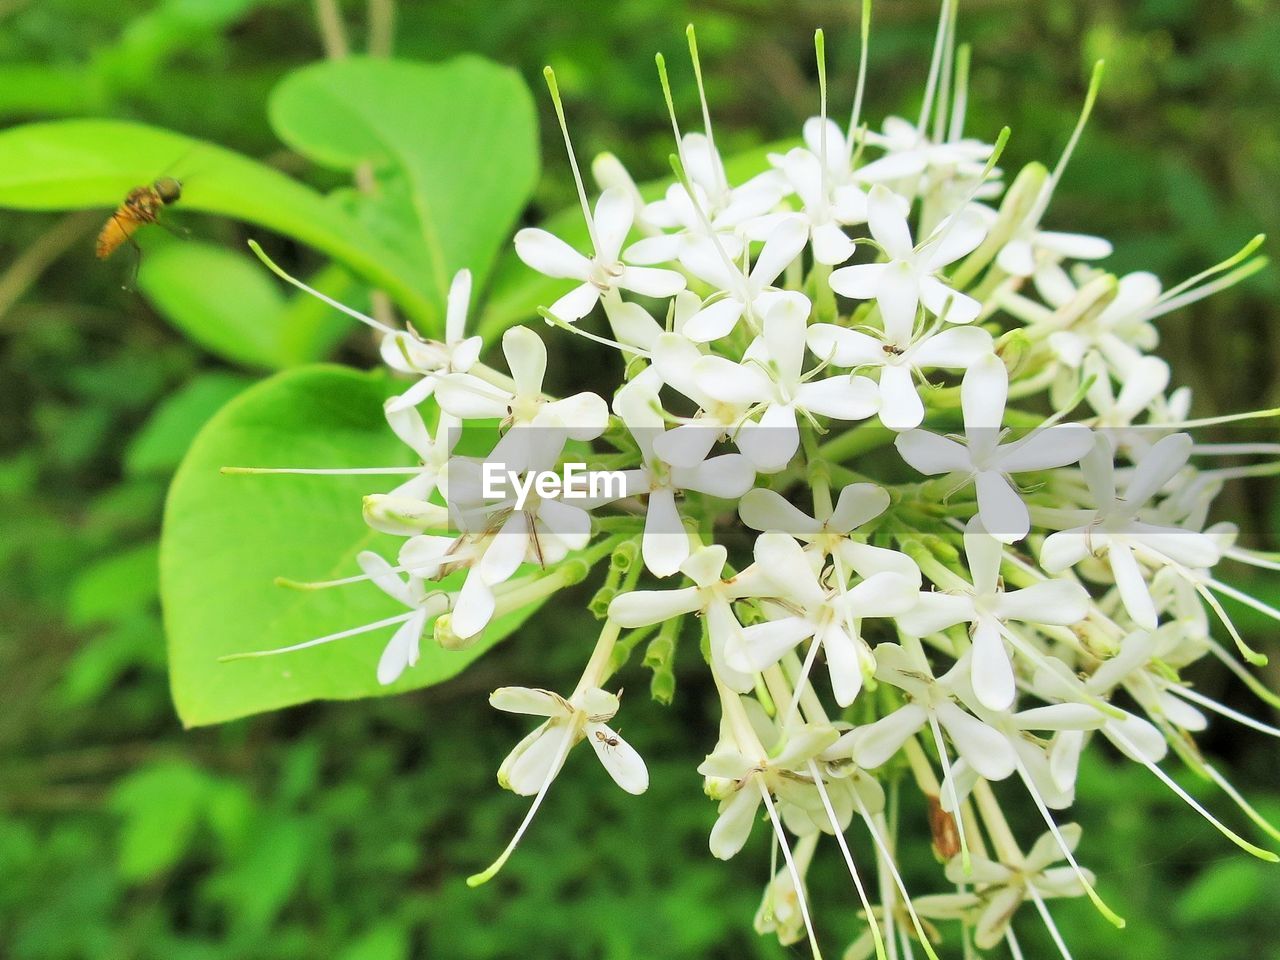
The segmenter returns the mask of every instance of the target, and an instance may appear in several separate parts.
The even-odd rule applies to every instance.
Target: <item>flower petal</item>
[[[534,228],[524,228],[517,232],[514,239],[516,253],[523,262],[536,271],[550,277],[581,280],[585,280],[590,276],[591,264],[588,258],[574,249],[564,241],[545,230]]]
[[[955,472],[972,472],[968,449],[953,440],[924,430],[912,429],[898,435],[895,440],[895,448],[906,463],[924,475],[934,475]]]
[[[602,765],[619,787],[633,795],[643,794],[649,786],[649,775],[644,761],[636,751],[612,729],[603,723],[589,723],[584,726],[587,738]]]

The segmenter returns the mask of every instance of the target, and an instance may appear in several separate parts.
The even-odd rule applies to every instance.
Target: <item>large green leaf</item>
[[[289,645],[402,613],[404,609],[366,582],[322,591],[299,591],[275,585],[276,576],[320,580],[356,574],[355,555],[370,548],[393,558],[400,540],[370,531],[361,517],[361,496],[391,488],[397,478],[270,475],[220,475],[224,465],[331,467],[405,465],[412,458],[385,425],[381,404],[397,387],[388,377],[334,366],[310,366],[283,372],[249,389],[219,411],[197,437],[174,480],[166,507],[160,558],[161,593],[168,642],[172,693],[180,717],[187,726],[210,724],[315,699],[352,699],[432,685],[457,673],[531,613],[532,606],[493,623],[480,643],[465,652],[446,652],[432,643],[428,627],[420,662],[392,686],[377,684],[375,667],[392,628],[278,656],[221,663],[220,656]]]
[[[443,298],[428,296],[413,281],[416,271],[395,252],[384,248],[355,218],[311,188],[266,165],[209,142],[141,124],[108,120],[69,120],[24,125],[0,132],[0,207],[34,210],[55,210],[102,206],[105,219],[131,188],[168,174],[183,181],[183,194],[175,207],[237,218],[292,237],[330,255],[391,296],[425,333],[442,327]],[[219,296],[219,290],[209,289],[207,296]]]
[[[538,178],[537,118],[530,92],[518,73],[477,57],[465,56],[437,64],[355,58],[317,64],[290,74],[272,93],[268,111],[276,133],[293,148],[320,163],[348,171],[368,162],[384,182],[386,233],[398,239],[397,248],[423,272],[420,281],[434,298],[443,298],[454,273],[465,266],[473,272],[477,286],[482,288],[501,245],[505,243]]]
[[[353,321],[304,293],[293,298],[313,307],[303,312],[286,299],[277,280],[255,257],[212,244],[170,242],[149,250],[139,272],[138,287],[166,319],[200,346],[229,361],[248,366],[276,369],[324,359],[341,338],[355,326]],[[346,272],[333,267],[311,283],[341,302],[347,302],[352,285]]]

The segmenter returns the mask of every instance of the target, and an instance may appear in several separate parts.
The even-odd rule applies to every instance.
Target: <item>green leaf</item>
[[[178,714],[186,726],[210,724],[315,699],[354,699],[432,685],[453,676],[518,625],[536,608],[531,606],[492,623],[481,642],[465,652],[447,652],[435,645],[427,627],[420,662],[390,687],[377,684],[374,668],[393,627],[284,655],[220,663],[220,656],[289,645],[400,614],[405,609],[366,582],[320,591],[298,591],[275,585],[276,576],[319,581],[358,573],[356,553],[370,548],[393,558],[401,540],[370,531],[361,518],[361,496],[390,489],[402,478],[361,476],[219,475],[221,466],[363,467],[405,465],[411,457],[384,423],[382,405],[400,386],[386,377],[333,366],[311,366],[283,372],[247,390],[224,407],[199,433],[173,482],[166,508],[160,559],[161,593],[169,651],[171,687]]]
[[[157,591],[157,547],[155,543],[146,543],[122,551],[88,566],[74,581],[68,600],[66,615],[69,625],[81,627],[97,623],[117,622],[145,609],[154,602]]]
[[[305,317],[290,308],[277,280],[255,257],[212,244],[171,242],[149,249],[139,272],[138,287],[168,321],[195,342],[221,358],[241,365],[277,369],[322,359],[355,323],[306,294],[297,295],[323,309],[312,309]],[[320,287],[334,287],[334,281],[345,279],[343,271],[326,271]],[[340,300],[351,290],[349,281],[338,290],[322,290]],[[303,329],[304,322],[314,326],[312,330]]]
[[[132,773],[118,784],[111,797],[111,808],[123,817],[118,864],[121,875],[127,880],[138,881],[148,879],[173,866],[186,851],[199,824],[210,783],[209,778],[198,768],[183,760],[155,762]]]
[[[339,260],[376,287],[385,290],[425,333],[442,329],[443,299],[427,296],[414,282],[414,268],[391,250],[383,248],[354,217],[307,186],[266,165],[208,142],[142,124],[109,120],[64,120],[19,126],[0,132],[0,207],[29,210],[59,210],[102,206],[104,222],[130,189],[167,175],[183,182],[183,194],[173,209],[201,211],[242,220],[297,239]]]
[[[127,473],[135,476],[151,474],[165,475],[175,470],[200,427],[222,406],[252,382],[244,377],[223,373],[206,373],[197,376],[162,402],[143,426],[132,438],[125,452],[124,462]]]
[[[469,267],[482,290],[500,246],[505,243],[538,178],[537,118],[531,94],[518,73],[477,57],[465,56],[437,64],[355,58],[316,64],[289,74],[273,92],[268,106],[272,125],[283,141],[317,162],[348,171],[368,162],[380,176],[392,202],[383,211],[397,223],[385,228],[398,234],[406,223],[411,229],[406,254],[422,272],[421,280],[433,300],[442,301],[455,271]]]

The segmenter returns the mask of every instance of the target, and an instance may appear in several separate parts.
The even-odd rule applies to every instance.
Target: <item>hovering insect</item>
[[[125,242],[133,243],[133,234],[143,226],[159,223],[160,212],[165,207],[177,202],[182,195],[182,185],[177,179],[170,177],[160,177],[150,185],[136,187],[128,192],[124,200],[106,222],[98,235],[96,245],[96,255],[98,259],[107,259]]]

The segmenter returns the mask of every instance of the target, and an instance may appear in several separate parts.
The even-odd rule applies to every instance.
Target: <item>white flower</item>
[[[401,372],[427,374],[418,383],[401,395],[388,401],[389,410],[415,406],[432,394],[436,381],[436,374],[450,372],[466,372],[477,362],[484,342],[479,336],[466,337],[465,332],[472,282],[471,271],[463,269],[455,275],[448,292],[444,342],[424,341],[406,331],[384,335],[380,345],[381,356],[388,366]]]
[[[980,175],[984,163],[992,152],[992,146],[973,139],[960,139],[935,143],[916,125],[899,117],[891,116],[884,119],[881,132],[867,131],[866,142],[885,151],[883,156],[859,168],[855,173],[860,180],[878,183],[905,180],[919,175],[933,168],[950,168],[958,178],[972,178]]]
[[[377,588],[410,609],[413,614],[400,625],[384,649],[377,666],[377,679],[380,684],[387,685],[398,679],[407,668],[417,664],[420,654],[421,637],[429,618],[440,610],[430,610],[422,579],[412,575],[402,579],[385,559],[370,551],[362,551],[357,557],[357,563]]]
[[[865,565],[857,571],[863,578],[851,587],[837,579],[833,589],[821,579],[822,555],[804,551],[795,539],[781,532],[768,532],[757,538],[755,550],[756,563],[777,586],[779,616],[750,626],[733,639],[726,652],[729,665],[747,675],[771,666],[806,639],[811,639],[824,650],[836,701],[843,707],[852,703],[862,688],[865,676],[875,670],[871,650],[860,634],[861,619],[899,616],[915,604],[919,581],[903,575],[897,563],[889,569]]]
[[[622,789],[631,794],[643,794],[649,783],[647,768],[639,754],[608,725],[620,706],[618,695],[596,688],[586,689],[567,699],[551,691],[522,687],[501,687],[490,696],[490,705],[505,712],[546,717],[543,723],[517,744],[501,765],[498,776],[502,786],[522,796],[535,795],[559,773],[570,747],[584,739],[589,742],[605,770]]]
[[[974,925],[974,945],[983,950],[993,949],[1007,936],[1013,918],[1023,901],[1078,897],[1086,894],[1085,886],[1072,866],[1053,866],[1067,857],[1051,832],[1045,832],[1027,854],[1009,862],[1003,862],[975,854],[967,865],[958,856],[946,864],[947,879],[958,885],[974,884],[975,891],[919,897],[914,903],[921,915],[939,919],[948,919],[971,913],[977,916]],[[1083,833],[1077,824],[1065,824],[1058,830],[1073,853]],[[1086,881],[1093,883],[1093,874],[1084,870]]]
[[[512,375],[514,391],[467,373],[455,373],[442,377],[437,388],[437,399],[443,409],[461,419],[504,419],[511,425],[531,425],[542,428],[563,429],[571,439],[586,441],[599,436],[607,424],[608,410],[604,400],[594,393],[582,392],[561,400],[554,400],[544,395],[542,389],[547,362],[547,350],[541,338],[527,327],[514,327],[503,333],[503,351]]]
[[[741,497],[752,485],[756,474],[749,461],[741,454],[726,454],[683,466],[673,465],[663,458],[656,447],[665,427],[656,393],[638,379],[617,393],[614,403],[615,412],[626,425],[640,449],[643,465],[638,469],[625,471],[627,496],[647,495],[647,508],[641,552],[646,566],[656,576],[664,577],[675,573],[690,555],[690,544],[677,507],[676,494],[686,489],[728,499]]]
[[[879,368],[879,418],[884,425],[895,431],[911,429],[923,422],[925,410],[916,385],[916,377],[923,379],[923,370],[932,368],[963,369],[994,352],[991,334],[979,327],[962,327],[939,330],[935,327],[909,332],[907,338],[898,343],[885,331],[862,332],[832,324],[818,323],[809,327],[807,335],[810,350],[817,356],[838,366],[857,369]]]
[[[397,405],[393,399],[386,402],[385,413],[390,429],[421,458],[421,472],[390,492],[389,496],[409,498],[425,501],[446,479],[446,466],[451,453],[461,434],[461,421],[441,410],[433,437],[416,408]]]
[[[886,342],[905,343],[911,340],[918,305],[922,303],[929,312],[957,324],[970,323],[978,317],[982,306],[971,297],[949,287],[938,275],[943,268],[971,252],[981,243],[986,229],[981,217],[966,208],[945,221],[919,247],[913,244],[905,201],[880,184],[871,190],[868,202],[868,221],[872,235],[889,262],[852,265],[835,270],[830,277],[831,288],[843,296],[861,300],[876,300],[883,319]]]
[[[810,419],[816,415],[842,420],[862,420],[873,415],[878,405],[875,385],[866,377],[841,375],[819,380],[806,378],[802,370],[805,348],[805,323],[810,304],[801,294],[791,294],[773,304],[764,318],[763,335],[752,342],[740,364],[717,355],[707,355],[697,362],[694,372],[699,389],[719,401],[731,404],[749,404],[760,413],[759,420],[744,421],[736,437],[739,448],[764,472],[776,472],[788,465],[799,446],[798,414]]]
[[[960,757],[983,778],[994,781],[1006,779],[1017,769],[1017,755],[1005,736],[956,704],[950,675],[935,680],[931,667],[919,651],[912,652],[894,643],[882,643],[875,648],[876,679],[898,688],[908,696],[908,703],[873,723],[855,729],[841,738],[856,763],[866,769],[875,769],[895,755],[905,742],[926,726],[936,722],[947,734]]]
[[[813,789],[808,763],[837,741],[838,732],[829,725],[810,724],[794,726],[785,731],[785,740],[773,733],[773,739],[782,741],[743,746],[730,739],[723,739],[698,768],[698,772],[708,779],[707,792],[720,801],[718,817],[709,837],[710,850],[716,858],[728,860],[738,853],[749,838],[765,791],[782,799],[793,798],[801,804],[807,803],[806,793]]]
[[[737,600],[771,595],[775,587],[757,564],[728,579],[722,578],[727,556],[725,547],[718,544],[697,549],[680,565],[680,571],[693,581],[693,586],[661,591],[635,590],[615,596],[609,607],[609,618],[624,628],[642,627],[695,612],[705,618],[709,636],[712,665],[719,677],[736,689],[750,689],[754,678],[733,669],[725,660],[724,648],[736,642],[743,629],[732,605]]]
[[[605,292],[620,289],[658,298],[673,296],[685,287],[685,278],[675,271],[641,266],[629,266],[621,261],[620,253],[634,218],[634,204],[626,190],[616,187],[604,190],[597,202],[591,224],[593,238],[596,248],[592,257],[586,257],[549,232],[536,228],[524,228],[515,235],[516,254],[531,268],[550,277],[578,280],[582,283],[551,305],[550,312],[565,322],[575,322],[590,313]]]
[[[918,429],[899,434],[894,444],[906,462],[925,475],[957,472],[975,480],[979,512],[984,528],[1004,542],[1014,542],[1026,536],[1031,526],[1028,510],[1008,475],[1044,470],[1077,462],[1089,450],[1092,443],[1090,430],[1080,424],[1062,424],[1040,429],[1019,440],[1001,445],[1004,410],[1008,389],[1008,372],[998,356],[992,355],[969,366],[961,387],[966,444]]]
[[[840,184],[833,181],[814,151],[796,147],[774,160],[803,206],[802,214],[809,228],[811,244],[815,261],[828,266],[846,262],[855,252],[855,241],[844,232],[843,227],[867,221],[868,212],[867,196],[860,188],[850,183]]]
[[[1210,567],[1217,563],[1220,553],[1212,537],[1191,530],[1148,522],[1141,517],[1146,507],[1187,463],[1193,442],[1188,434],[1173,434],[1157,442],[1135,466],[1121,495],[1117,493],[1113,454],[1108,436],[1097,434],[1081,468],[1097,509],[1082,513],[1080,525],[1050,535],[1045,539],[1040,556],[1041,566],[1050,573],[1062,571],[1090,557],[1105,555],[1124,607],[1136,625],[1154,630],[1158,619],[1143,565],[1158,567],[1171,562],[1192,568]]]
[[[970,588],[947,592],[923,591],[915,607],[896,618],[898,626],[910,636],[925,637],[959,623],[969,623],[972,646],[970,682],[980,704],[994,711],[1009,709],[1016,695],[1013,667],[1002,634],[1004,622],[1011,620],[1037,624],[1070,626],[1084,617],[1088,609],[1090,596],[1079,584],[1065,580],[1046,580],[1020,590],[1005,591],[999,574],[1004,548],[1000,541],[990,536],[975,518],[970,522],[963,539],[972,583]]]
[[[727,336],[745,314],[757,324],[778,300],[793,295],[773,288],[773,284],[783,272],[800,254],[808,241],[807,223],[798,215],[790,215],[778,221],[769,235],[753,267],[746,274],[717,256],[707,255],[688,267],[693,273],[723,292],[723,296],[713,300],[686,321],[683,333],[694,342],[710,342]]]

